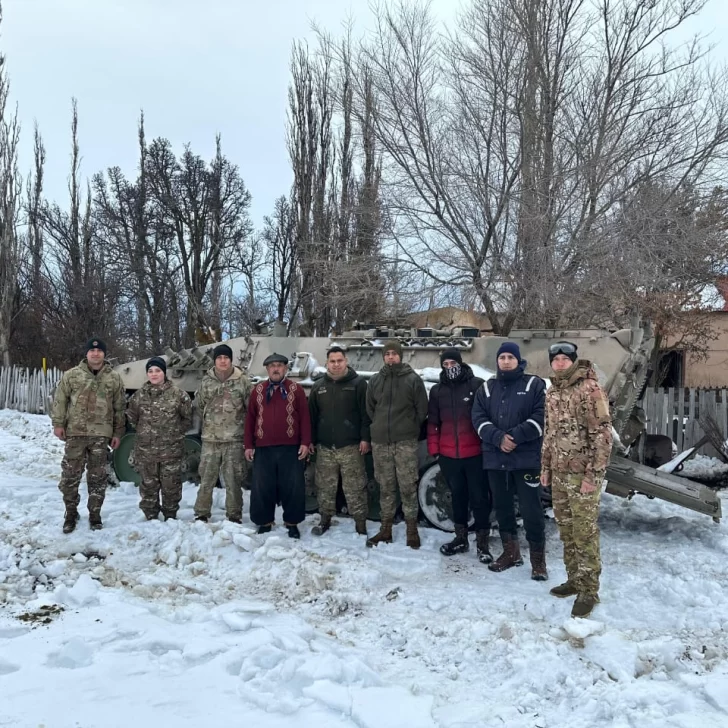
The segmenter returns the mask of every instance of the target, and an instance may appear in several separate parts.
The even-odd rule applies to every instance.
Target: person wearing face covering
[[[452,493],[453,520],[455,525],[455,538],[450,542],[442,545],[440,550],[443,555],[450,556],[469,551],[468,531],[469,509],[473,512],[476,534],[476,542],[479,559],[483,564],[492,562],[489,544],[491,497],[486,475],[482,466],[480,440],[472,424],[471,415],[475,395],[485,380],[475,376],[470,366],[462,361],[461,352],[453,347],[442,351],[440,357],[441,365],[440,382],[430,389],[427,425],[427,439],[428,451],[431,456],[437,456],[441,471]]]
[[[522,358],[518,345],[509,341],[502,343],[497,353],[497,375],[484,384],[476,395],[472,416],[472,422],[482,441],[483,465],[487,472],[503,548],[502,554],[487,567],[496,573],[523,564],[518,538],[514,499],[517,495],[530,552],[531,578],[540,582],[548,578],[545,555],[545,527],[540,495],[541,450],[544,430],[545,382],[539,377],[525,373],[527,362]]]
[[[558,597],[577,596],[571,612],[572,617],[588,617],[599,601],[598,594],[601,568],[598,520],[601,487],[612,449],[612,425],[608,398],[598,382],[595,371],[590,361],[578,357],[576,344],[561,341],[549,347],[549,359],[553,372],[550,389],[546,398],[546,429],[543,447],[541,482],[545,486],[551,486],[554,514],[563,544],[567,581],[551,589],[551,594]]]

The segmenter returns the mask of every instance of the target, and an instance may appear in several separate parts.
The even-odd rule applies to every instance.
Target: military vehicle
[[[648,379],[654,339],[649,326],[635,325],[631,328],[612,332],[600,329],[562,330],[513,330],[507,339],[517,342],[528,363],[527,371],[546,378],[551,374],[547,351],[550,343],[564,339],[577,343],[580,355],[593,362],[601,383],[607,391],[612,409],[616,443],[607,475],[607,492],[629,498],[638,493],[672,502],[718,519],[721,515],[720,500],[712,490],[702,485],[635,461],[635,453],[644,453],[648,437],[644,431],[644,417],[638,405]],[[273,352],[287,355],[290,362],[288,376],[307,389],[325,372],[326,351],[336,343],[346,350],[351,365],[364,377],[370,377],[381,368],[383,341],[396,337],[403,345],[403,361],[410,364],[424,379],[428,388],[438,381],[440,369],[439,355],[444,348],[455,347],[461,351],[463,360],[475,368],[479,375],[488,378],[494,369],[497,349],[506,338],[482,334],[475,328],[461,327],[439,330],[360,325],[355,329],[333,337],[289,337],[277,329],[266,335],[253,335],[225,340],[233,352],[234,362],[254,380],[266,377],[263,360]],[[430,524],[443,530],[454,530],[450,495],[436,460],[428,456],[424,438],[420,443],[420,472],[419,501],[423,515]],[[206,370],[213,366],[212,353],[215,343],[178,351],[166,350],[169,378],[193,397]],[[134,443],[134,432],[128,432],[114,456],[114,469],[119,480],[139,482],[130,459]],[[146,381],[145,359],[116,366],[130,395]],[[195,479],[200,449],[200,417],[196,412],[193,426],[186,438],[188,479]],[[368,465],[371,519],[378,520],[378,490],[370,461]],[[310,467],[307,472],[307,511],[316,511],[315,486]],[[345,513],[343,495],[340,504]],[[626,457],[632,449],[632,459]]]

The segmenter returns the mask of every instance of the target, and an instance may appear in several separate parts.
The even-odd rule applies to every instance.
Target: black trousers
[[[279,446],[256,447],[253,463],[250,508],[250,519],[257,525],[264,525],[273,523],[275,519],[275,509],[279,502],[283,507],[283,522],[291,525],[301,523],[305,518],[305,485],[304,478],[305,460],[298,460],[298,445],[283,445]]]
[[[474,518],[476,530],[490,529],[491,494],[486,473],[483,469],[481,455],[473,457],[458,459],[440,456],[438,460],[443,475],[452,492],[453,518],[456,525],[467,525],[469,520],[468,509],[472,511]]]
[[[501,534],[505,533],[516,535],[517,529],[514,501],[514,494],[518,497],[519,507],[528,541],[539,544],[544,542],[545,534],[545,526],[543,510],[541,503],[540,470],[515,470],[511,471],[493,470],[488,470],[488,479],[492,492],[494,505]]]

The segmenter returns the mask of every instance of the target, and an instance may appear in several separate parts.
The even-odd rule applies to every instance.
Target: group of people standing
[[[567,582],[550,590],[556,597],[577,596],[571,615],[588,616],[598,601],[600,565],[597,519],[600,491],[611,448],[611,422],[608,402],[589,361],[578,358],[576,344],[561,341],[548,349],[553,373],[549,391],[543,379],[525,372],[527,364],[515,342],[503,342],[497,354],[497,374],[486,382],[475,375],[456,348],[442,350],[440,382],[427,394],[422,378],[404,361],[401,342],[394,340],[384,343],[382,368],[367,381],[350,366],[344,349],[333,345],[327,353],[326,373],[314,383],[308,401],[301,385],[287,377],[288,358],[274,353],[263,361],[268,377],[254,385],[233,360],[233,351],[224,343],[213,348],[213,366],[205,373],[195,399],[202,422],[199,488],[194,508],[196,520],[206,522],[211,518],[213,489],[220,478],[226,490],[225,517],[235,523],[242,523],[242,486],[251,467],[250,519],[262,534],[273,530],[276,505],[283,505],[283,523],[290,538],[300,538],[299,524],[305,519],[305,465],[313,455],[320,519],[311,532],[320,537],[332,527],[339,480],[357,533],[365,537],[368,548],[392,541],[398,494],[405,518],[407,547],[418,549],[418,440],[426,422],[429,455],[436,456],[451,493],[456,537],[440,548],[447,557],[469,550],[469,516],[472,512],[479,560],[495,573],[523,564],[517,532],[514,495],[517,499],[529,547],[532,579],[546,581],[545,528],[540,486],[551,486],[554,512],[564,546]],[[92,529],[102,528],[101,509],[105,495],[107,450],[118,446],[128,420],[137,434],[132,460],[141,477],[140,506],[147,519],[175,519],[182,495],[183,440],[192,423],[192,401],[166,378],[166,360],[156,356],[146,363],[147,381],[126,403],[122,380],[105,361],[106,345],[99,339],[90,340],[85,360],[64,374],[53,403],[54,434],[66,442],[60,485],[66,509],[63,532],[72,533],[78,521],[79,485],[84,466],[87,470],[89,523]],[[381,528],[370,538],[367,533],[368,496],[365,457],[371,451],[380,492]],[[495,509],[503,551],[494,561],[489,545],[491,509]]]

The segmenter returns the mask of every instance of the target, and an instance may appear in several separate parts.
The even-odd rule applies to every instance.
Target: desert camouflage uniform
[[[160,511],[160,491],[161,495],[161,511],[165,517],[175,517],[181,500],[182,492],[182,467],[184,459],[184,436],[192,422],[192,405],[189,395],[167,380],[160,386],[155,386],[148,382],[131,397],[126,414],[129,423],[136,428],[136,440],[133,456],[134,464],[142,479],[140,486],[140,507],[148,518],[156,518]]]
[[[79,486],[85,465],[87,470],[88,512],[99,514],[104,501],[107,484],[107,464],[109,440],[113,437],[122,438],[125,428],[124,412],[125,392],[121,377],[106,363],[97,374],[92,373],[85,358],[81,363],[64,374],[55,393],[52,411],[52,424],[54,428],[65,428],[66,436],[65,452],[62,462],[62,475],[59,485],[67,511],[76,511],[80,501]]]
[[[569,582],[583,594],[597,596],[601,569],[598,518],[601,487],[612,448],[612,426],[607,396],[598,383],[596,375],[589,361],[580,359],[564,376],[552,378],[552,385],[546,395],[546,424],[542,456],[542,472],[550,476],[554,513],[564,546],[564,560]],[[584,480],[596,486],[595,492],[581,494],[581,485]]]
[[[247,471],[243,444],[245,421],[251,386],[250,381],[237,366],[224,382],[218,379],[213,366],[205,375],[196,396],[196,404],[202,418],[202,447],[199,470],[201,480],[194,509],[196,517],[210,517],[212,505],[212,493],[219,476],[226,488],[226,514],[228,518],[241,519],[243,504],[242,487]]]

